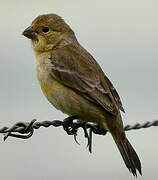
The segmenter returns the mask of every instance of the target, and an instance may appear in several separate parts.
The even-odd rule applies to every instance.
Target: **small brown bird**
[[[31,40],[31,44],[36,56],[37,74],[40,85],[43,92],[47,98],[56,108],[69,115],[78,115],[81,121],[92,122],[98,123],[102,127],[108,130],[111,134],[114,140],[129,171],[133,173],[134,176],[137,176],[137,169],[142,176],[141,163],[134,149],[126,137],[123,126],[120,110],[124,112],[124,110],[119,95],[96,61],[78,42],[73,31],[65,22],[61,17],[55,14],[39,15],[26,30],[22,34]]]

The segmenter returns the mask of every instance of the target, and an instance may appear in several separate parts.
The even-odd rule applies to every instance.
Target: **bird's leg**
[[[89,127],[89,132],[88,130],[87,123],[85,122],[83,122],[81,126],[83,128],[84,132],[85,139],[86,137],[88,141],[87,144],[87,149],[88,147],[90,154],[92,151],[92,129],[93,128]]]
[[[80,121],[74,122],[73,121],[77,119],[79,119],[79,117],[77,116],[71,116],[69,117],[65,119],[64,118],[63,124],[63,128],[67,133],[69,135],[74,135],[74,139],[77,144],[79,144],[76,137],[77,137],[77,131],[79,127],[82,127],[83,131],[84,129],[84,133],[85,139],[86,137],[88,141],[87,146],[89,150],[90,154],[92,151],[92,129],[90,128],[88,133],[87,127],[87,123],[85,122]]]
[[[92,152],[92,133],[105,135],[107,132],[108,131],[103,128],[98,124],[89,124],[89,123],[78,120],[79,118],[79,116],[75,115],[77,116],[71,116],[65,119],[64,118],[63,124],[63,128],[67,133],[69,135],[74,135],[75,142],[78,144],[79,144],[76,137],[77,137],[77,132],[78,128],[82,127],[81,128],[83,129],[85,138],[87,138],[87,146],[90,153]],[[75,120],[77,120],[77,122],[72,122]],[[89,132],[88,130],[89,128]]]
[[[92,133],[104,135],[106,135],[107,132],[108,131],[103,128],[98,124],[94,125],[90,125],[88,128],[89,128],[89,132],[87,132],[87,127],[88,125],[89,124],[85,125],[85,137],[89,138],[88,139],[88,143],[87,146],[90,153],[92,153]]]
[[[87,146],[90,153],[92,153],[92,131],[93,133],[92,128],[90,128],[89,131],[88,139],[88,143]]]

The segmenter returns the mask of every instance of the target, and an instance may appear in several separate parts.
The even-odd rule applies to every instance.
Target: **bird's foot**
[[[93,123],[84,122],[77,119],[79,119],[79,116],[75,115],[77,116],[71,116],[65,119],[64,118],[63,124],[63,128],[67,133],[69,135],[74,135],[74,139],[77,144],[79,144],[77,140],[77,132],[80,127],[83,129],[85,138],[87,138],[87,147],[90,153],[92,152],[92,133],[98,134],[101,135],[105,135],[107,132],[108,131],[96,124],[91,124]],[[74,120],[78,120],[77,121],[74,122]]]
[[[66,132],[68,135],[76,135],[77,134],[77,130],[78,128],[74,122],[73,121],[78,119],[79,118],[76,114],[76,116],[70,116],[64,119],[63,122],[63,128]]]

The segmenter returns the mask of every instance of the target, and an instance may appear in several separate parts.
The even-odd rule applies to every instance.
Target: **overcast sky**
[[[67,23],[72,27],[79,41],[94,57],[98,61],[106,75],[110,78],[121,97],[126,112],[123,116],[124,120],[124,124],[133,124],[140,122],[152,121],[158,118],[158,53],[157,49],[158,45],[158,2],[153,0],[97,0],[99,1],[83,0],[78,1],[68,0],[47,0],[43,1],[21,0],[6,0],[1,2],[0,11],[0,51],[0,127],[12,125],[18,121],[29,121],[35,117],[39,121],[47,120],[62,119],[68,116],[56,110],[51,105],[45,98],[42,93],[36,77],[34,55],[29,40],[21,35],[24,29],[29,26],[34,18],[40,14],[51,13],[56,13],[64,18]],[[126,168],[113,141],[109,134],[105,137],[101,136],[94,136],[93,145],[93,153],[89,154],[86,148],[86,141],[83,140],[82,131],[78,133],[81,146],[76,145],[72,137],[67,136],[61,128],[50,128],[37,130],[32,138],[28,140],[22,140],[10,138],[4,143],[1,139],[0,146],[0,179],[15,180],[27,179],[50,180],[54,179],[85,180],[89,179],[94,180],[98,179],[103,180],[108,179],[119,180],[134,179]],[[157,127],[147,129],[127,132],[127,135],[139,155],[142,162],[144,176],[137,179],[149,180],[147,179],[155,180],[158,178],[157,171],[158,148],[157,137],[158,139]]]

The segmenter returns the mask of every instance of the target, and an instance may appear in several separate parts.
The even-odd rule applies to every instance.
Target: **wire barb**
[[[76,138],[77,137],[77,133],[79,128],[82,128],[84,132],[84,136],[87,140],[88,141],[87,146],[89,150],[90,154],[92,151],[92,133],[100,135],[106,135],[108,131],[102,128],[98,125],[94,123],[84,122],[80,121],[78,116],[72,116],[65,118],[63,121],[57,120],[50,121],[36,122],[35,123],[36,119],[34,119],[30,122],[19,122],[14,125],[10,128],[8,127],[4,127],[0,129],[0,133],[3,133],[4,135],[4,142],[9,136],[23,139],[27,139],[31,137],[32,137],[33,133],[34,133],[34,129],[38,129],[41,127],[46,127],[46,128],[50,126],[58,127],[62,126],[64,130],[69,135],[73,135],[76,143],[79,144]],[[158,126],[158,120],[154,120],[156,121],[150,122],[149,121],[142,124],[138,123],[132,126],[133,125],[126,125],[124,128],[125,131],[134,130],[145,128],[148,128],[154,126]],[[89,128],[89,132],[88,130]]]
[[[37,119],[33,119],[30,123],[19,122],[14,125],[10,128],[6,128],[5,126],[5,129],[3,128],[5,132],[3,133],[4,135],[4,139],[3,137],[4,141],[9,137],[9,136],[23,139],[27,139],[31,137],[33,134],[34,130],[33,125],[36,120]],[[21,134],[16,134],[11,132],[17,132]],[[24,134],[26,135],[23,135]]]

